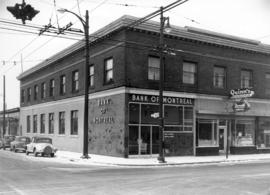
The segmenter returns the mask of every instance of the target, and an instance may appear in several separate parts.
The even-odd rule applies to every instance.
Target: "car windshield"
[[[36,141],[36,143],[50,143],[51,145],[52,141],[50,138],[37,138]]]
[[[15,139],[17,140],[15,141],[25,142],[29,142],[29,138],[23,137],[19,137]]]

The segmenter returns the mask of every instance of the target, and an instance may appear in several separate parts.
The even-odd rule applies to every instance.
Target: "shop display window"
[[[132,124],[138,124],[139,122],[139,106],[141,105],[137,104],[129,104],[129,123]]]
[[[255,121],[249,120],[236,120],[235,127],[232,134],[232,146],[238,147],[245,146],[254,146],[254,137],[255,125]]]
[[[197,128],[198,142],[198,146],[201,147],[216,147],[218,146],[217,133],[217,122],[216,120],[212,120],[200,119],[198,122]]]
[[[258,148],[270,148],[270,118],[260,118],[259,121],[259,128],[257,138],[257,144]]]
[[[164,117],[165,125],[183,125],[183,107],[171,106],[165,106],[165,112]]]
[[[159,113],[159,106],[157,105],[141,104],[141,123],[144,124],[158,124],[159,122],[158,118],[153,117],[154,114]]]

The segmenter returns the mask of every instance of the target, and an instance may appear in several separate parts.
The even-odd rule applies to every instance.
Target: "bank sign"
[[[133,102],[150,103],[159,103],[159,96],[151,95],[132,94],[129,94],[129,100]],[[189,98],[177,97],[163,96],[163,104],[167,104],[184,105],[194,105],[194,99]]]

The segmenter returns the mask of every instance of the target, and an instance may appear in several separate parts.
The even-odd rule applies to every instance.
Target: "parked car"
[[[10,144],[10,150],[11,150],[15,152],[20,151],[24,151],[25,153],[26,149],[26,145],[30,143],[31,141],[30,137],[24,136],[16,136],[14,142],[13,140]]]
[[[45,156],[45,155],[49,156],[54,157],[55,154],[57,150],[52,144],[52,139],[48,137],[35,137],[37,136],[33,137],[30,143],[26,145],[26,155],[29,155],[29,153],[33,153],[35,155],[33,156],[38,156],[38,154],[41,154],[41,156]]]
[[[13,135],[6,135],[1,139],[0,148],[3,148],[5,151],[6,148],[10,148],[10,144],[13,140],[14,142],[15,136]]]

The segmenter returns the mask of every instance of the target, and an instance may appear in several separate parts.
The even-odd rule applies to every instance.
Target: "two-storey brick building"
[[[21,83],[21,111],[20,118],[23,134],[30,135],[42,135],[52,137],[55,145],[61,150],[67,150],[81,152],[83,143],[83,106],[84,78],[86,73],[90,77],[89,102],[89,153],[128,157],[132,155],[157,155],[159,145],[158,118],[156,118],[159,106],[158,92],[159,88],[159,55],[156,49],[159,41],[159,23],[150,21],[131,28],[125,28],[137,18],[129,16],[124,16],[91,35],[89,72],[85,73],[83,68],[85,60],[83,40],[57,54],[48,60],[22,73],[18,78]],[[165,56],[164,87],[164,134],[166,154],[171,156],[186,155],[217,155],[227,147],[231,153],[251,153],[270,152],[270,47],[257,41],[207,31],[188,27],[183,28],[174,26],[171,34],[165,34],[165,40],[167,47],[174,49]],[[238,95],[245,96],[255,92],[251,98],[234,98]]]

